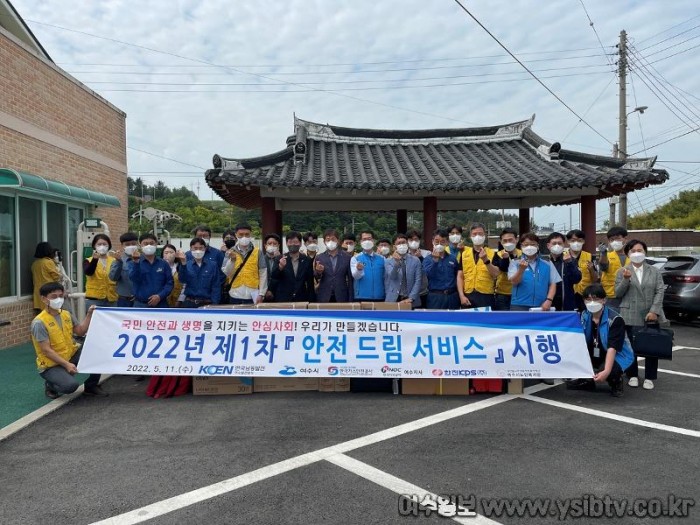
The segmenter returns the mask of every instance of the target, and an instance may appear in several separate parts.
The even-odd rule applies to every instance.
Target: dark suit
[[[275,265],[271,275],[271,279],[274,284],[274,302],[289,302],[306,301],[311,302],[315,301],[316,295],[314,289],[315,282],[314,281],[312,259],[305,255],[300,253],[298,261],[298,268],[295,276],[293,265],[289,254],[285,254],[286,260],[286,264],[284,268],[280,270],[279,263]]]
[[[317,295],[317,302],[331,302],[332,297],[338,302],[350,302],[354,300],[354,282],[350,266],[352,256],[347,252],[339,250],[336,256],[336,266],[334,271],[331,259],[327,251],[319,254],[318,253],[313,263],[318,263],[324,266],[324,270],[322,274],[316,274],[320,279]]]

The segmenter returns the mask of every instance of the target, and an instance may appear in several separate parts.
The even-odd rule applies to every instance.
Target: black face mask
[[[234,239],[228,239],[224,241],[224,243],[227,249],[230,249],[234,247],[236,243],[236,240]]]
[[[300,245],[289,245],[288,248],[289,253],[298,253],[300,250]]]

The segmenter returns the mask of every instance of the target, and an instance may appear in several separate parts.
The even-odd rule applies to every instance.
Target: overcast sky
[[[13,0],[13,4],[57,64],[126,112],[129,174],[153,183],[160,179],[172,186],[192,185],[204,200],[212,197],[203,177],[214,153],[239,158],[271,153],[285,147],[285,138],[293,132],[293,113],[306,120],[351,127],[411,129],[492,125],[527,119],[536,113],[533,129],[547,140],[561,142],[564,148],[607,155],[618,138],[618,87],[614,67],[620,30],[625,29],[634,48],[631,77],[628,81],[628,112],[641,105],[650,107],[643,115],[629,115],[628,151],[639,156],[655,155],[672,176],[666,185],[629,195],[630,214],[652,209],[681,191],[700,187],[700,132],[674,138],[700,126],[700,4],[695,0],[584,0],[537,1],[533,0],[480,0],[463,2],[478,19],[596,131],[591,130],[535,81],[452,0],[238,0],[234,2],[219,0]],[[562,229],[569,228],[569,207],[548,207],[535,210],[535,221]],[[608,217],[607,201],[598,201],[598,226]],[[578,207],[573,208],[573,227],[578,227]],[[165,160],[138,150],[180,161]]]

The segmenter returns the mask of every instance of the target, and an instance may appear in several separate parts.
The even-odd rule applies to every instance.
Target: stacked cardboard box
[[[255,377],[253,383],[253,391],[256,392],[299,391],[317,391],[319,388],[319,378],[314,378],[270,377]]]
[[[251,394],[253,391],[253,378],[247,377],[238,377],[206,376],[204,377],[193,377],[193,395],[228,395]]]
[[[445,379],[439,378],[405,378],[401,380],[402,394],[407,395],[469,395],[469,380],[456,378]]]

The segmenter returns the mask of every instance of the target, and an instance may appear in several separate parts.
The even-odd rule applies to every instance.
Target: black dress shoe
[[[90,386],[90,387],[86,386],[84,389],[84,394],[89,395],[100,397],[107,397],[109,394],[102,389],[99,385]]]
[[[60,397],[60,394],[49,387],[48,383],[45,383],[45,396],[50,399],[56,399]]]
[[[595,381],[592,379],[574,379],[566,381],[566,388],[573,390],[591,390],[591,391],[596,389]]]

